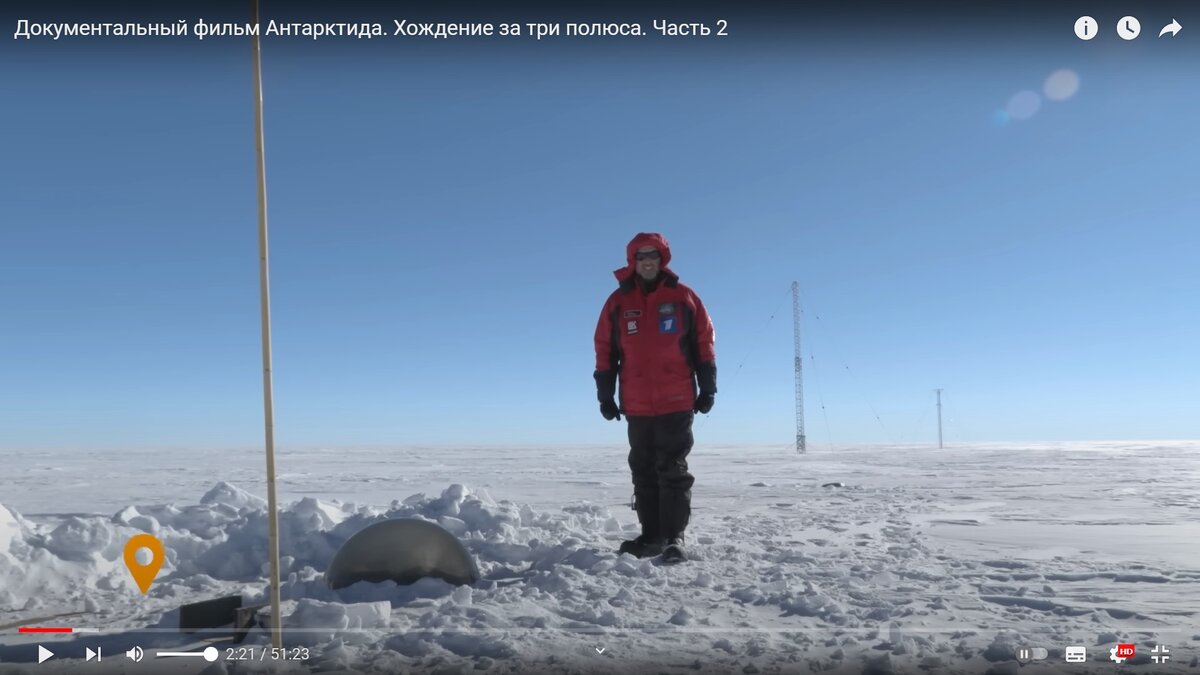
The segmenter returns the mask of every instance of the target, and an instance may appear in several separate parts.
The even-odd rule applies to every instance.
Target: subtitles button
[[[1068,646],[1065,650],[1065,661],[1069,663],[1081,663],[1086,661],[1086,648],[1083,646]]]

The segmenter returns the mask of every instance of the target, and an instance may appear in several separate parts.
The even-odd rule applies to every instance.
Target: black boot
[[[659,525],[658,530],[665,538],[664,561],[686,560],[683,544],[683,535],[689,524],[691,511],[691,492],[695,479],[689,471],[687,459],[693,444],[692,427],[693,413],[672,413],[660,418],[665,441],[664,450],[657,456],[656,471],[658,486]]]
[[[666,541],[662,553],[662,561],[665,563],[674,563],[686,561],[688,559],[686,551],[684,547],[684,540],[682,535],[678,535]]]
[[[641,535],[634,539],[624,541],[619,548],[619,553],[630,553],[640,558],[657,556],[661,553],[664,543],[659,527],[659,514],[660,506],[656,486],[634,494],[634,505],[641,529]]]
[[[663,553],[665,541],[660,537],[653,535],[647,535],[643,534],[632,540],[627,540],[622,543],[619,548],[619,553],[628,553],[640,558],[653,557]]]

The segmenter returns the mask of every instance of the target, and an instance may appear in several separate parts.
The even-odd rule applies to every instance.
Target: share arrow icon
[[[1163,27],[1159,35],[1160,38],[1169,33],[1174,38],[1180,31],[1182,27],[1180,23],[1177,20],[1173,19],[1171,23]]]

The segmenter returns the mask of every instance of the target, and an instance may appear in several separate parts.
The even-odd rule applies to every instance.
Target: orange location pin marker
[[[146,594],[162,566],[165,559],[164,548],[160,540],[149,534],[142,533],[131,538],[127,543],[124,549],[124,560],[135,581],[143,594]],[[149,564],[143,565],[137,559],[136,553],[143,548],[150,550],[152,554],[152,558]]]

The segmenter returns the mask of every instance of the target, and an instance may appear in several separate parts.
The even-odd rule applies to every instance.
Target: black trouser
[[[627,416],[630,447],[629,461],[634,485],[635,507],[644,536],[663,536],[668,539],[682,536],[689,522],[691,490],[695,479],[688,471],[687,459],[694,442],[692,428],[694,412],[688,411],[655,416]]]

